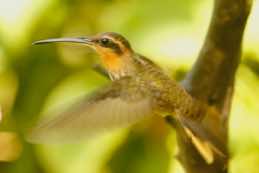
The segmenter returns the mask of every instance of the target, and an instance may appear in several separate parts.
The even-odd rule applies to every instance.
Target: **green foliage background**
[[[93,137],[80,144],[71,144],[53,145],[47,144],[35,145],[27,143],[24,139],[24,132],[45,112],[55,109],[62,109],[84,94],[88,93],[108,82],[105,78],[93,71],[92,66],[98,62],[96,54],[83,46],[64,44],[32,47],[31,42],[40,39],[54,37],[90,35],[106,31],[113,31],[121,33],[127,37],[136,51],[149,57],[171,73],[173,77],[180,80],[184,73],[189,70],[197,55],[202,44],[209,23],[213,2],[206,0],[197,1],[187,0],[123,0],[73,0],[2,0],[0,4],[0,102],[3,113],[3,120],[0,125],[0,161],[0,173],[38,173],[42,172],[51,173],[134,173],[175,173],[184,172],[175,158],[177,151],[174,131],[167,126],[160,117],[142,122],[128,129],[122,129]],[[258,88],[259,82],[259,23],[259,2],[255,1],[253,10],[249,20],[244,39],[244,54],[238,71],[229,129],[231,157],[230,168],[232,173],[258,173],[259,153],[259,109],[258,104],[259,92]]]

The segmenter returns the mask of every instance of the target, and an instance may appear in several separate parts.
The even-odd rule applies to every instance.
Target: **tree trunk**
[[[252,3],[252,0],[215,0],[214,5],[214,9],[208,33],[197,60],[193,67],[182,82],[183,87],[197,100],[209,106],[207,109],[212,109],[216,110],[217,114],[213,111],[208,111],[207,115],[197,115],[198,117],[202,117],[202,119],[186,119],[197,129],[197,136],[204,134],[214,134],[211,138],[212,142],[221,140],[220,147],[225,155],[216,155],[214,162],[211,164],[207,164],[197,151],[190,140],[186,140],[187,138],[180,130],[180,128],[176,128],[171,119],[167,119],[175,128],[177,132],[177,138],[179,146],[179,151],[178,158],[187,173],[224,173],[228,172],[228,164],[229,154],[227,146],[228,144],[228,123],[232,97],[235,75],[241,56],[241,49],[243,33],[248,15],[250,11]]]

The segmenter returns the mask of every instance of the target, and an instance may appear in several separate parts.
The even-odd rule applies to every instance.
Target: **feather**
[[[136,88],[124,88],[124,82],[130,83],[132,78],[124,78],[112,83],[111,85],[101,89],[91,96],[85,98],[72,106],[67,110],[54,118],[40,121],[40,123],[34,128],[32,130],[28,137],[29,141],[34,143],[63,142],[76,142],[84,139],[88,136],[111,129],[122,127],[126,127],[140,120],[153,114],[149,97],[144,93],[139,90],[132,95],[132,89],[136,90]]]
[[[196,148],[197,150],[206,162],[208,164],[209,164],[213,163],[214,159],[214,156],[213,151],[209,142],[205,141],[204,141],[193,134],[190,129],[189,129],[185,127],[184,128],[184,129],[186,133],[191,140],[193,144]]]

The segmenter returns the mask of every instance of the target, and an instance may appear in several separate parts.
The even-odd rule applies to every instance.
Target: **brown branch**
[[[198,58],[195,64],[182,83],[186,90],[197,100],[209,106],[206,116],[202,115],[197,115],[203,117],[204,117],[201,121],[187,120],[195,129],[199,129],[195,132],[199,136],[203,134],[210,135],[212,141],[209,142],[221,141],[221,143],[217,144],[223,151],[225,155],[224,157],[217,155],[214,162],[212,164],[208,164],[203,160],[189,140],[186,140],[186,137],[179,128],[176,128],[178,136],[179,149],[180,149],[178,157],[187,173],[209,173],[216,173],[227,172],[227,165],[229,157],[227,147],[228,140],[227,136],[228,128],[228,122],[234,82],[235,74],[240,60],[242,39],[247,18],[251,8],[252,0],[215,0],[213,13],[207,36]],[[170,121],[175,127],[175,123]],[[208,111],[213,109],[217,111]]]
[[[211,22],[207,36],[197,61],[188,75],[185,80],[184,85],[193,96],[207,103],[215,105],[222,111],[225,96],[228,88],[233,82],[235,73],[240,57],[242,37],[247,17],[249,13],[251,4],[251,0],[215,0],[213,16],[212,17]]]

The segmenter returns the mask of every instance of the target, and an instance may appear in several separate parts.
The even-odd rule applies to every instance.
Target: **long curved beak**
[[[92,45],[93,43],[92,39],[91,39],[87,37],[71,37],[69,38],[54,38],[42,40],[36,41],[32,43],[33,45],[44,44],[58,42],[68,42],[77,43],[81,43],[89,45]]]

